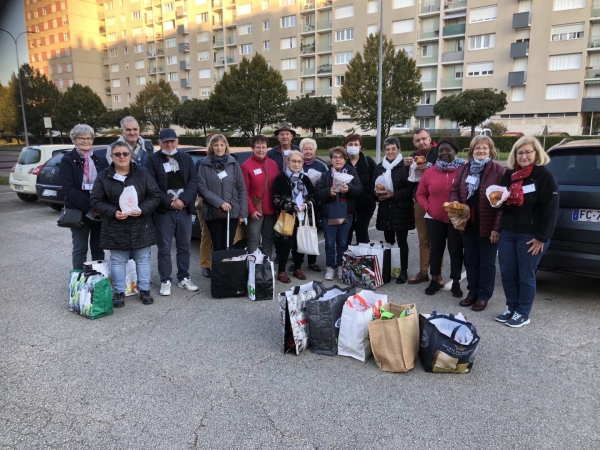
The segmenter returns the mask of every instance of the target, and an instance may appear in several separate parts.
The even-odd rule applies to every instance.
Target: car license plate
[[[56,197],[57,195],[57,191],[48,189],[44,189],[42,193],[42,196]]]
[[[573,221],[596,222],[600,222],[600,210],[594,209],[574,209],[572,219]]]
[[[22,191],[24,190],[24,186],[22,185],[13,185],[13,190],[18,191]]]

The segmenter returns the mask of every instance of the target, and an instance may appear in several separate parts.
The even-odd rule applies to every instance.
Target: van
[[[475,131],[475,136],[482,135],[484,135],[490,137],[492,136],[492,131],[488,128],[476,128]],[[462,137],[470,137],[471,135],[471,128],[466,128],[468,129],[463,129],[463,130],[460,135]]]

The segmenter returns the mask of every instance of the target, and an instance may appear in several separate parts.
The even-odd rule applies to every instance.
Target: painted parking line
[[[443,290],[450,290],[452,286],[453,281],[451,280],[444,285]],[[461,273],[461,277],[460,281],[464,280],[466,277],[466,271],[465,271]]]

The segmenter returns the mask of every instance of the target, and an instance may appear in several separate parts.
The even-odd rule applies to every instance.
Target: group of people
[[[104,259],[104,250],[110,250],[115,307],[124,306],[125,266],[130,257],[136,261],[141,302],[150,305],[150,248],[157,244],[161,295],[170,295],[172,278],[171,245],[175,238],[178,287],[193,291],[199,290],[189,275],[192,216],[197,208],[202,232],[200,248],[202,274],[210,279],[210,252],[232,247],[239,226],[244,224],[249,254],[260,248],[265,255],[276,260],[278,281],[290,284],[289,272],[300,281],[307,278],[302,269],[305,255],[298,251],[296,232],[301,216],[320,221],[325,239],[325,280],[341,279],[344,253],[356,234],[356,243],[370,243],[369,224],[377,208],[376,229],[382,231],[386,242],[399,248],[401,269],[396,284],[430,282],[424,293],[432,296],[444,286],[441,274],[446,245],[450,256],[451,291],[456,298],[463,298],[460,282],[463,263],[467,274],[467,296],[458,303],[475,311],[483,311],[494,292],[497,251],[507,307],[497,320],[515,328],[528,323],[535,292],[535,271],[552,235],[558,208],[558,186],[553,176],[544,166],[550,160],[535,137],[519,138],[508,157],[508,170],[494,161],[497,153],[491,138],[482,135],[472,139],[466,161],[456,155],[461,152],[455,139],[446,136],[434,144],[425,128],[415,131],[413,139],[415,150],[410,157],[402,157],[399,139],[390,136],[384,140],[385,158],[378,164],[362,152],[362,136],[353,133],[346,137],[345,145],[329,149],[330,165],[316,157],[317,142],[307,137],[297,146],[291,143],[297,132],[284,123],[274,132],[280,144],[269,150],[268,138],[260,134],[250,138],[252,156],[240,165],[231,154],[225,135],[213,135],[207,145],[207,155],[196,167],[190,155],[177,151],[178,139],[173,129],[162,129],[159,134],[160,150],[147,155],[136,119],[128,116],[121,121],[123,136],[109,147],[106,157],[93,154],[94,131],[88,125],[77,125],[70,133],[76,148],[65,155],[59,170],[65,193],[65,207],[80,209],[86,216],[84,227],[72,229],[73,269],[83,269],[89,244],[93,260]],[[470,214],[463,232],[455,229],[443,205],[450,200],[469,206]],[[410,279],[408,273],[408,232],[416,228],[419,242],[419,272]],[[124,188],[133,186],[137,194],[137,210],[123,214],[119,201]],[[491,207],[485,191],[491,185],[505,186],[509,196],[500,207]],[[295,217],[293,233],[276,232],[275,225],[282,211]],[[307,255],[308,270],[322,272],[315,255]],[[291,253],[292,264],[286,268]]]

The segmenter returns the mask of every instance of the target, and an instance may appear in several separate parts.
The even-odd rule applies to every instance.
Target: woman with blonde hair
[[[459,306],[470,307],[474,311],[483,311],[494,292],[496,269],[496,256],[501,228],[500,223],[502,212],[499,208],[492,208],[486,194],[486,189],[492,185],[499,185],[506,169],[494,161],[498,155],[492,138],[482,135],[472,139],[467,156],[467,163],[459,172],[454,181],[450,198],[451,202],[455,201],[469,206],[471,214],[462,236],[464,252],[464,263],[467,275],[467,297],[459,302]]]
[[[508,188],[509,195],[502,207],[501,231],[498,248],[499,262],[503,287],[506,299],[506,311],[494,319],[511,327],[520,327],[530,323],[530,314],[536,291],[536,273],[537,267],[553,233],[557,217],[559,205],[558,185],[554,176],[545,166],[549,161],[549,157],[535,137],[527,136],[521,138],[514,144],[508,159],[508,168],[499,184]]]

